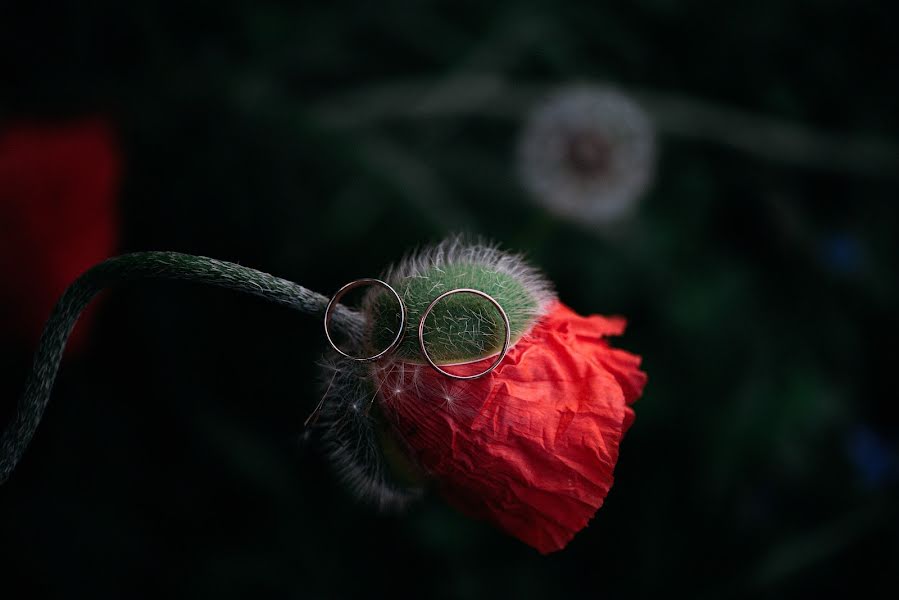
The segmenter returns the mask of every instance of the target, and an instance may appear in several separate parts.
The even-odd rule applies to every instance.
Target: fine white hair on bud
[[[518,149],[519,173],[523,185],[535,201],[554,214],[589,227],[599,227],[620,221],[632,213],[652,179],[655,168],[656,145],[654,128],[648,116],[636,102],[621,92],[610,87],[581,85],[563,89],[535,108],[522,132]]]
[[[422,489],[412,482],[412,474],[403,481],[402,472],[407,466],[396,452],[396,448],[381,419],[378,398],[379,391],[374,385],[367,366],[330,353],[324,357],[320,363],[323,397],[321,406],[316,415],[314,427],[321,441],[322,446],[339,478],[355,496],[385,512],[400,511],[422,494]]]
[[[418,326],[422,315],[433,300],[445,292],[461,288],[471,288],[487,294],[498,302],[509,319],[513,344],[525,335],[556,297],[551,284],[540,271],[528,264],[521,255],[503,251],[497,245],[464,236],[453,236],[437,244],[414,251],[388,269],[382,276],[403,299],[407,314],[405,336],[394,357],[414,364],[423,362],[418,343]],[[424,336],[431,355],[440,362],[449,363],[476,360],[497,352],[502,342],[505,326],[498,311],[481,297],[459,294],[443,300],[433,308],[425,324]],[[396,301],[381,288],[371,287],[363,302],[363,310],[370,328],[368,339],[372,349],[386,347],[396,333],[397,315]]]
[[[503,251],[498,244],[483,239],[462,234],[458,234],[449,237],[434,245],[423,247],[409,253],[400,261],[390,266],[383,277],[394,286],[412,278],[427,278],[436,271],[448,267],[471,265],[483,268],[485,277],[492,273],[504,274],[516,280],[533,299],[540,311],[556,298],[552,285],[543,273],[528,263],[522,254]]]

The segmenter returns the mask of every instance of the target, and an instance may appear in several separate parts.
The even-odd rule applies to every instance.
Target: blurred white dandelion
[[[600,86],[578,86],[559,91],[534,110],[522,133],[519,146],[519,170],[523,185],[534,199],[552,213],[588,226],[601,226],[618,222],[632,213],[652,179],[655,163],[655,135],[653,125],[644,110],[626,95],[614,89]]]

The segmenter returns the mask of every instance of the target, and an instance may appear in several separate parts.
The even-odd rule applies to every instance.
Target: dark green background
[[[302,422],[318,400],[314,362],[325,348],[319,321],[227,293],[178,283],[133,287],[108,293],[85,353],[66,362],[44,423],[20,469],[0,492],[0,581],[3,597],[438,597],[744,597],[858,595],[893,597],[899,577],[899,399],[897,395],[897,172],[884,166],[817,165],[739,149],[662,132],[657,179],[631,224],[606,237],[551,217],[527,201],[516,180],[514,158],[518,114],[410,115],[400,97],[393,116],[336,127],[322,116],[370,90],[403,81],[429,92],[462,74],[485,73],[548,89],[574,81],[607,81],[779,119],[824,132],[899,141],[897,18],[888,2],[762,0],[751,3],[645,0],[619,3],[319,3],[17,3],[0,8],[0,120],[107,114],[118,126],[125,163],[122,251],[164,249],[203,254],[260,268],[327,293],[355,277],[374,275],[413,246],[461,229],[484,234],[528,255],[556,282],[562,299],[580,312],[625,313],[632,324],[618,345],[643,354],[650,381],[622,450],[615,486],[592,524],[565,551],[546,557],[430,498],[401,517],[380,516],[352,501],[302,434]],[[3,341],[0,397],[7,416],[26,376],[31,349]]]

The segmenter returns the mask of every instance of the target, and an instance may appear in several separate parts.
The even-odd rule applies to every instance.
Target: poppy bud
[[[344,477],[363,495],[383,505],[398,505],[412,497],[421,481],[431,481],[451,503],[472,516],[487,519],[545,554],[563,548],[600,507],[611,485],[620,440],[635,416],[630,406],[641,393],[646,380],[637,356],[611,348],[603,338],[624,332],[624,319],[577,315],[557,299],[544,277],[520,258],[487,245],[466,243],[456,238],[406,258],[383,277],[404,300],[408,316],[404,340],[389,358],[362,366],[336,363],[323,407],[325,434]],[[476,289],[496,299],[508,318],[512,347],[494,370],[481,378],[463,380],[445,376],[426,363],[419,346],[418,329],[422,313],[441,293],[458,288]],[[482,297],[460,293],[434,304],[422,328],[422,340],[434,362],[453,374],[463,376],[485,372],[503,346],[506,324],[498,310]],[[396,334],[396,300],[379,288],[372,288],[362,305],[369,322],[368,350],[386,346]],[[385,464],[399,465],[406,478],[391,478]]]

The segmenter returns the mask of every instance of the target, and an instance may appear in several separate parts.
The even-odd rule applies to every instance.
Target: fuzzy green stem
[[[91,268],[68,287],[56,305],[43,331],[30,375],[14,416],[0,439],[0,484],[4,483],[20,460],[35,432],[49,399],[66,343],[81,313],[95,295],[106,287],[122,283],[150,280],[181,280],[202,283],[246,293],[314,316],[323,316],[329,298],[294,283],[257,270],[224,261],[172,252],[140,252],[112,258]],[[352,340],[362,339],[364,320],[361,314],[339,305],[333,314],[333,328],[343,332]]]

